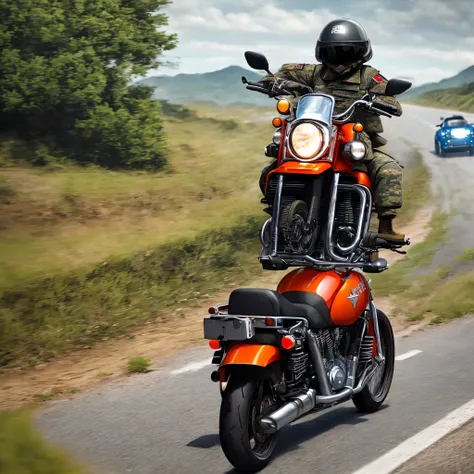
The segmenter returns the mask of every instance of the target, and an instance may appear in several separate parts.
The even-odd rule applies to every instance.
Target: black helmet
[[[325,26],[321,32],[316,46],[315,55],[317,60],[340,74],[344,74],[368,61],[372,58],[372,50],[371,43],[364,28],[354,20],[348,19],[340,19],[332,21]]]

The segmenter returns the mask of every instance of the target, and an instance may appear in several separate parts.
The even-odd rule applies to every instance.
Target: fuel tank
[[[356,322],[366,308],[369,302],[369,286],[367,280],[364,275],[359,272],[353,270],[341,272],[337,272],[334,270],[323,272],[310,268],[301,268],[288,273],[280,282],[276,290],[281,294],[292,291],[314,292],[323,298],[329,308],[331,319],[333,324],[339,326],[348,326]]]

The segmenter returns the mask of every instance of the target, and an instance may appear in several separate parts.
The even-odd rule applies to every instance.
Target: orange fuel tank
[[[283,278],[279,284],[277,290],[281,295],[286,292],[295,291],[313,292],[321,296],[326,303],[330,311],[331,319],[334,325],[343,326],[347,326],[353,324],[361,315],[366,308],[369,302],[369,285],[364,275],[358,272],[354,271],[337,272],[333,270],[325,272],[318,271],[311,268],[305,268],[292,271]]]

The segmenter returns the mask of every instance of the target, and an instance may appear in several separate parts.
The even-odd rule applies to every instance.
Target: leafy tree
[[[130,78],[135,74],[142,74],[149,69],[158,67],[160,54],[176,46],[176,36],[165,32],[167,17],[161,12],[170,0],[0,0],[0,126],[5,130],[17,131],[35,145],[35,161],[41,165],[53,155],[62,155],[84,163],[90,162],[112,168],[137,168],[158,169],[166,163],[166,150],[160,117],[160,105],[151,100],[152,89],[130,86]]]

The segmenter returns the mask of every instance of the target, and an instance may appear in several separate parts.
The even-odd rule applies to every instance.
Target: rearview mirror
[[[400,79],[392,79],[388,81],[386,88],[385,94],[389,96],[393,96],[401,94],[407,91],[412,85],[412,83],[408,81]]]
[[[440,120],[443,121],[444,121],[444,117],[440,117]]]
[[[246,51],[244,54],[247,62],[249,66],[253,69],[266,71],[269,74],[271,74],[269,70],[269,64],[267,58],[262,54],[255,52],[250,51]]]
[[[442,126],[443,125],[439,124],[435,126],[438,127],[438,128]]]

